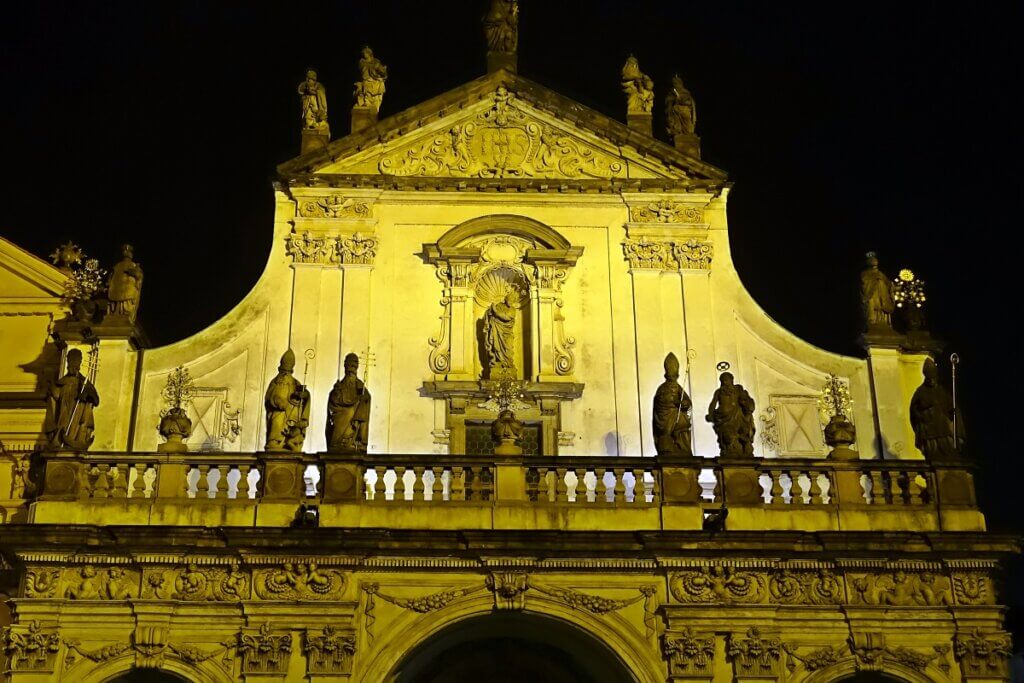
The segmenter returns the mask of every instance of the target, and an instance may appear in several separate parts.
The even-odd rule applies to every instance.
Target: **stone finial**
[[[518,19],[519,10],[518,5],[518,0],[492,0],[490,8],[483,20],[484,31],[488,47],[487,58],[488,73],[493,73],[501,68],[514,73],[517,69]]]
[[[641,71],[637,60],[632,54],[627,59],[621,71],[622,86],[627,102],[627,123],[629,127],[649,136],[653,135],[652,120],[652,112],[654,100],[653,80]]]
[[[387,68],[380,60],[375,57],[371,47],[363,47],[359,62],[360,74],[360,80],[355,83],[354,97],[355,101],[352,111],[352,132],[357,132],[371,126],[377,122],[379,111],[385,91],[385,82],[388,76]]]
[[[680,76],[676,73],[672,80],[672,87],[665,100],[666,118],[666,126],[676,148],[684,153],[699,158],[700,154],[699,138],[695,133],[695,127],[697,118],[695,102],[690,92],[686,89]]]
[[[300,97],[302,112],[301,117],[303,122],[300,152],[304,154],[326,146],[330,139],[327,110],[326,91],[322,83],[318,82],[317,71],[308,68],[305,80],[298,85],[298,93]]]

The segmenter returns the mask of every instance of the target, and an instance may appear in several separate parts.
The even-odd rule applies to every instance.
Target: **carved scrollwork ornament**
[[[952,572],[952,585],[957,603],[963,605],[995,604],[995,596],[990,578],[983,572]]]
[[[33,620],[27,625],[10,625],[0,630],[0,643],[6,656],[7,669],[11,672],[48,672],[54,670],[56,657],[60,650],[61,638],[56,628],[44,628],[39,621]]]
[[[665,269],[668,263],[668,244],[660,241],[650,240],[644,235],[637,239],[628,239],[623,243],[624,253],[632,269]]]
[[[485,582],[486,588],[494,594],[495,608],[499,610],[522,610],[525,605],[525,594],[529,587],[528,575],[520,572],[494,572],[489,575]]]
[[[429,338],[428,343],[431,348],[428,357],[428,363],[432,372],[439,374],[446,374],[451,368],[450,352],[451,306],[452,297],[444,296],[440,301],[444,311],[440,317],[441,327],[439,334]]]
[[[807,571],[795,571],[783,569],[769,575],[768,585],[772,602],[787,604],[839,604],[843,602],[843,589],[839,578],[829,570]]]
[[[238,650],[242,656],[242,672],[246,674],[273,673],[278,674],[286,673],[292,649],[292,634],[273,634],[269,623],[263,623],[257,632],[243,632],[239,634],[239,641]]]
[[[981,676],[998,678],[1006,675],[1012,651],[1009,633],[985,633],[977,628],[968,633],[960,632],[954,636],[954,653],[967,676]]]
[[[555,371],[558,376],[571,376],[575,366],[575,357],[573,349],[576,343],[576,338],[565,335],[564,324],[565,320],[562,310],[564,304],[562,299],[555,299],[554,311],[555,335],[554,339]]]
[[[838,663],[845,655],[844,649],[830,646],[822,647],[805,654],[798,654],[799,646],[784,643],[783,648],[788,655],[786,663],[787,669],[791,674],[798,669],[801,664],[808,673],[832,666]]]
[[[300,217],[309,218],[340,218],[344,217],[365,218],[369,216],[370,212],[369,203],[355,198],[348,198],[337,195],[300,199],[298,213]]]
[[[335,244],[338,262],[344,265],[372,265],[375,259],[379,242],[378,238],[374,235],[357,233],[351,235],[338,237]]]
[[[38,568],[27,572],[25,576],[24,585],[24,596],[28,598],[52,598],[57,596],[58,589],[60,582],[61,570],[54,568]]]
[[[630,218],[632,222],[679,223],[698,224],[703,222],[703,212],[701,208],[691,205],[679,203],[668,200],[658,200],[643,205],[630,207]]]
[[[303,650],[307,660],[307,674],[347,674],[351,672],[352,660],[356,650],[356,640],[354,635],[339,632],[332,626],[328,625],[324,627],[320,633],[306,632],[303,644]]]
[[[632,269],[679,270],[710,270],[714,252],[713,243],[690,238],[684,241],[667,241],[648,238],[645,234],[637,238],[629,238],[623,244],[624,254]]]
[[[266,600],[339,600],[346,584],[346,578],[340,571],[320,569],[316,562],[302,563],[285,562],[280,568],[257,570],[253,578],[253,590],[258,598]]]
[[[740,570],[730,567],[712,566],[690,571],[677,572],[671,575],[669,583],[670,591],[676,600],[686,603],[759,603],[765,601],[768,592],[764,574]]]
[[[710,270],[714,251],[712,243],[693,239],[680,243],[673,243],[672,253],[679,268],[683,270]]]
[[[781,656],[782,646],[780,639],[776,638],[763,637],[758,628],[754,627],[748,630],[744,639],[731,634],[727,643],[727,654],[734,664],[737,677],[744,676],[763,676],[777,673]]]

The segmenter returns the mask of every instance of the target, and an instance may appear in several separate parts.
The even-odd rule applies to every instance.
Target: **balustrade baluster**
[[[907,475],[907,489],[910,505],[923,505],[922,489],[917,481],[918,475],[914,472],[909,472]]]
[[[231,466],[219,464],[215,466],[218,475],[216,485],[216,489],[212,492],[212,496],[216,499],[224,499],[228,498],[229,490],[230,486],[228,480],[228,476],[231,470]]]
[[[451,467],[450,488],[450,492],[449,496],[451,501],[462,501],[466,500],[465,468],[458,466]]]
[[[425,468],[421,466],[419,467],[413,467],[414,477],[412,490],[413,500],[420,501],[425,500],[425,493],[424,474]]]
[[[775,505],[780,505],[785,504],[785,499],[783,494],[782,479],[783,470],[770,470],[768,473],[771,480],[770,491],[770,504]],[[792,495],[792,483],[791,483],[790,491]]]
[[[634,480],[632,495],[632,504],[641,504],[646,503],[646,484],[644,474],[644,470],[639,468],[635,468],[631,470]]]
[[[407,468],[403,466],[396,466],[393,468],[396,475],[394,486],[394,491],[393,500],[402,501],[406,500],[406,490],[405,475]]]
[[[443,502],[443,476],[446,469],[445,467],[431,467],[430,470],[433,475],[433,481],[431,485],[431,498],[432,502]]]
[[[613,485],[613,497],[611,502],[616,503],[622,503],[626,502],[625,497],[626,490],[624,478],[625,470],[624,468],[615,468],[610,470],[615,478]]]
[[[480,492],[481,500],[490,502],[494,487],[494,474],[492,468],[488,466],[483,466],[480,475],[481,488]]]
[[[805,504],[811,501],[806,497],[802,483],[800,478],[806,473],[802,470],[790,470],[787,472],[790,479],[790,504]]]
[[[658,505],[661,501],[661,487],[660,470],[647,469],[645,474],[650,474],[652,479],[651,486],[651,502]],[[647,487],[645,482],[645,492]]]
[[[538,502],[539,492],[539,481],[540,475],[537,467],[527,467],[525,473],[526,491],[528,500],[534,502]]]
[[[819,480],[822,472],[812,470],[807,473],[810,480],[809,494],[810,496],[810,504],[818,505],[823,504],[822,491]]]
[[[554,485],[555,491],[555,503],[564,503],[569,502],[569,490],[566,481],[567,475],[570,470],[566,468],[554,467],[555,477]]]
[[[465,500],[470,501],[480,500],[480,495],[477,480],[477,471],[471,467],[466,467],[464,471],[465,475]]]
[[[872,497],[871,503],[874,505],[883,505],[887,503],[888,491],[881,471],[877,470],[872,470],[869,475],[872,487],[871,497]]]
[[[904,503],[901,479],[901,473],[890,471],[888,474],[890,487],[889,490],[890,491],[889,502],[894,505],[901,505]]]
[[[106,498],[110,497],[110,483],[108,477],[110,469],[110,464],[101,464],[94,467],[95,479],[92,496],[96,498]]]
[[[120,499],[127,498],[128,485],[127,485],[130,467],[127,463],[115,463],[110,470],[111,482],[111,489],[112,497]]]
[[[196,498],[200,498],[205,499],[209,498],[209,482],[208,478],[209,472],[211,466],[208,464],[198,464],[199,477],[196,483]]]
[[[145,475],[148,469],[148,465],[144,463],[136,463],[134,466],[135,478],[128,493],[128,497],[133,497],[142,498],[146,497],[146,490]]]
[[[554,472],[553,468],[542,467],[538,469],[538,500],[543,503],[547,503],[551,502],[551,496],[553,488],[549,478],[549,473]]]
[[[248,500],[250,497],[250,485],[248,477],[252,466],[248,464],[238,464],[237,468],[239,472],[239,476],[236,493],[236,499]]]

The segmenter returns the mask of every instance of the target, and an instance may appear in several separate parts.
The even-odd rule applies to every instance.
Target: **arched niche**
[[[173,673],[157,669],[133,668],[128,671],[119,674],[109,679],[106,683],[189,683],[189,679]]]
[[[426,360],[434,379],[424,383],[423,395],[445,402],[445,429],[451,454],[478,453],[467,445],[467,433],[482,433],[483,426],[496,416],[478,407],[489,398],[491,380],[504,377],[523,381],[529,409],[517,410],[517,416],[536,432],[536,454],[557,454],[562,402],[580,397],[583,386],[574,381],[576,339],[567,334],[561,289],[583,251],[552,228],[525,216],[498,214],[474,218],[450,229],[435,243],[422,245],[424,261],[433,266],[441,286],[440,301],[442,307],[439,331],[427,340],[431,349]],[[494,370],[493,340],[487,338],[487,318],[507,320],[510,308],[514,313],[514,341],[501,346],[513,348],[514,367]],[[489,439],[469,438],[469,443],[489,443]]]
[[[637,680],[620,659],[601,641],[578,628],[558,619],[523,613],[493,613],[469,618],[443,629],[407,654],[399,663],[389,679],[397,683],[455,683],[463,681],[534,681],[538,683],[631,683]]]

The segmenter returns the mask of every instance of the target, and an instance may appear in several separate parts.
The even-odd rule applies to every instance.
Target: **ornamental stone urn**
[[[185,409],[181,407],[172,407],[164,413],[159,424],[159,432],[166,439],[165,443],[159,444],[157,448],[158,452],[187,452],[188,448],[184,441],[191,435],[192,427],[192,422],[188,416]]]
[[[491,430],[495,455],[523,455],[522,442],[523,424],[516,417],[513,411],[509,409],[501,411],[493,423]]]
[[[858,453],[849,447],[856,441],[856,428],[843,413],[838,413],[831,416],[828,424],[824,430],[824,437],[826,444],[833,448],[827,458],[834,460],[854,460],[859,459]]]

